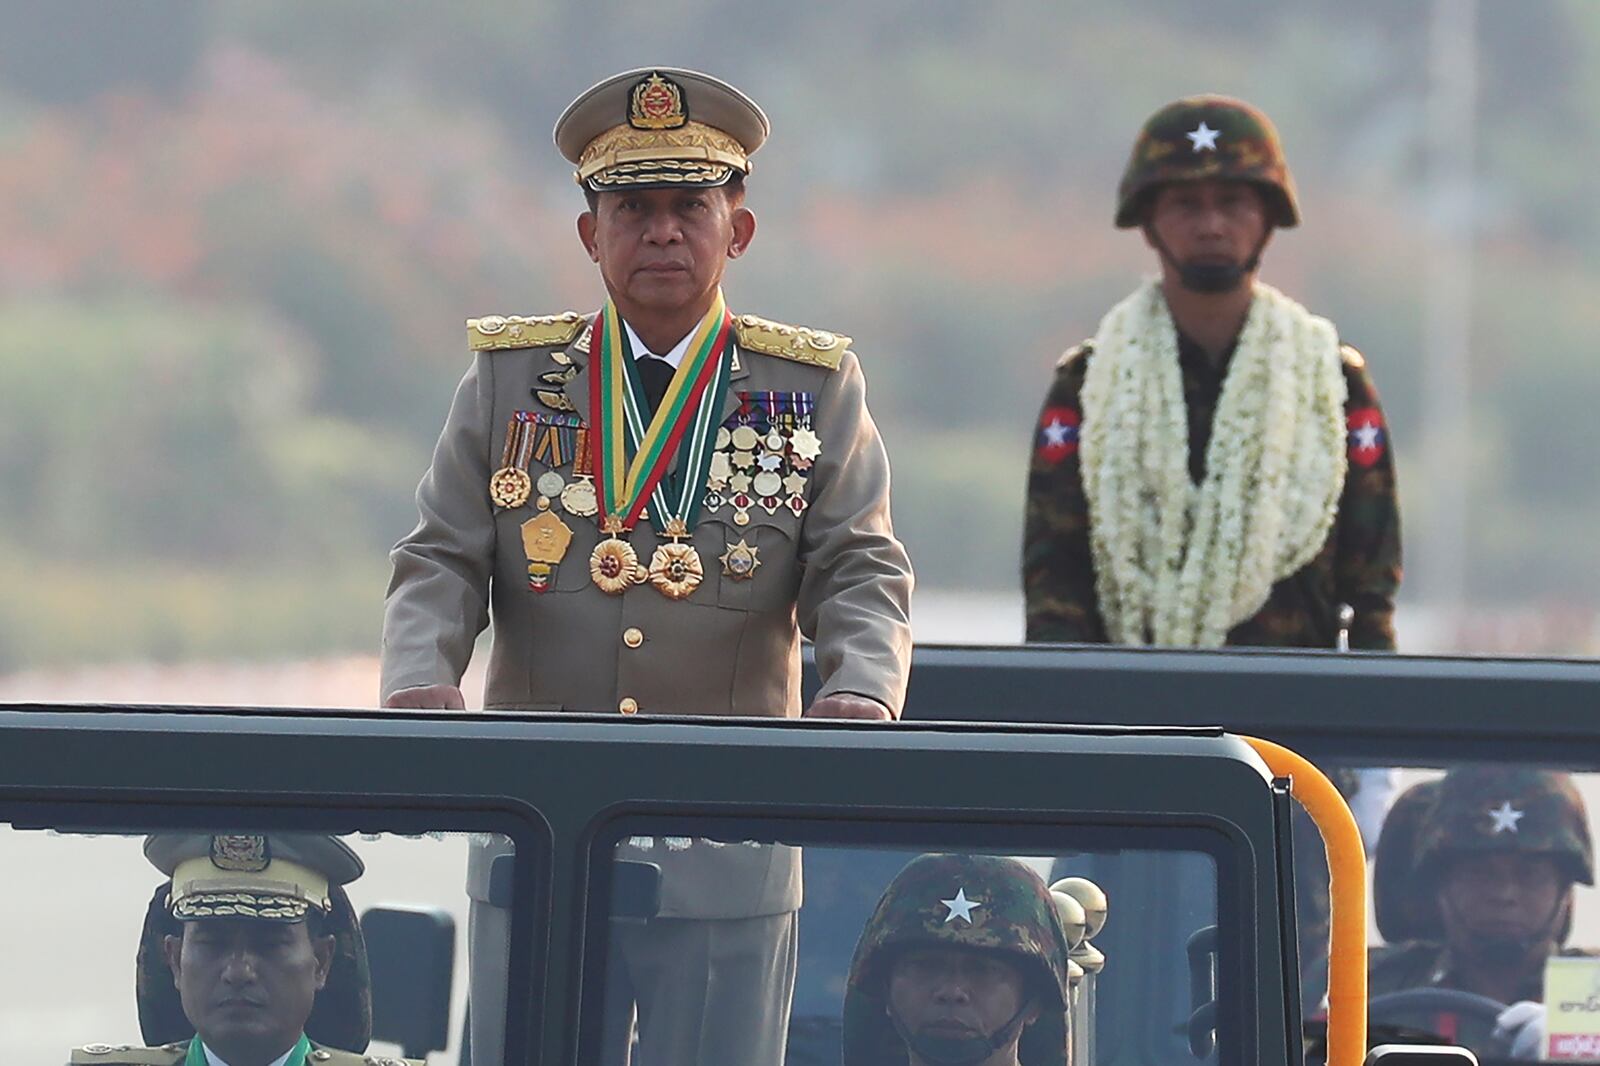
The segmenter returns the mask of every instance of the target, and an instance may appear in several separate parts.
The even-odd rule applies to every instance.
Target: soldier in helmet
[[[1060,358],[1038,424],[1029,480],[1023,565],[1028,640],[1208,647],[1230,644],[1335,648],[1343,630],[1356,648],[1393,649],[1392,605],[1400,578],[1400,532],[1387,427],[1363,356],[1338,338],[1334,325],[1256,278],[1262,256],[1274,232],[1300,222],[1295,190],[1275,129],[1263,113],[1240,100],[1210,95],[1181,99],[1155,112],[1137,138],[1120,186],[1115,224],[1140,229],[1161,271],[1110,311],[1093,337]]]
[[[1594,883],[1593,849],[1584,805],[1568,774],[1528,767],[1472,766],[1451,770],[1441,781],[1422,784],[1396,804],[1396,811],[1418,810],[1387,828],[1375,861],[1374,880],[1380,929],[1391,944],[1373,951],[1368,988],[1373,995],[1410,988],[1439,987],[1472,992],[1506,1004],[1541,1000],[1544,964],[1551,955],[1585,955],[1593,953],[1564,946],[1572,925],[1573,885]]]
[[[153,895],[137,956],[137,1004],[142,1034],[151,1047],[91,1043],[72,1052],[70,1062],[125,1066],[407,1066],[415,1061],[364,1055],[372,1027],[370,979],[361,928],[343,886],[365,870],[359,857],[336,837],[307,833],[164,833],[146,838],[145,857],[169,878]]]
[[[1065,1066],[1067,1045],[1068,945],[1047,887],[1031,869],[1009,858],[977,855],[933,854],[914,858],[888,886],[857,943],[848,978],[844,1010],[843,1066]]]

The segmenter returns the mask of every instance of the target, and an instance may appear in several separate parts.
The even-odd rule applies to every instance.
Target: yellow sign
[[[1546,1042],[1542,1057],[1548,1061],[1600,1062],[1600,958],[1576,957],[1550,957],[1545,967]]]

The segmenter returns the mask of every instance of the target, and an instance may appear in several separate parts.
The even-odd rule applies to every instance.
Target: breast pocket
[[[721,511],[702,524],[718,554],[712,561],[717,577],[717,605],[726,608],[756,612],[785,611],[794,603],[798,590],[800,570],[798,560],[799,519],[782,509],[772,516],[757,507],[748,511],[748,524],[738,525],[731,510]]]

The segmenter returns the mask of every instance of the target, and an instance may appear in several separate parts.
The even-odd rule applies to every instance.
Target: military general
[[[862,369],[845,335],[734,312],[723,299],[723,270],[751,247],[757,220],[745,203],[746,175],[770,128],[762,109],[736,88],[697,72],[655,67],[616,74],[580,95],[557,120],[554,138],[588,200],[576,231],[605,288],[604,305],[594,314],[488,315],[467,322],[472,359],[417,497],[421,522],[396,548],[383,628],[382,693],[386,706],[461,708],[460,681],[478,633],[494,620],[485,706],[652,715],[800,715],[800,636],[813,639],[822,688],[806,715],[891,720],[901,711],[909,659],[910,564],[890,525],[888,456],[865,403]],[[662,866],[661,914],[623,939],[613,972],[630,981],[638,1004],[640,1054],[652,1063],[781,1062],[792,978],[799,854],[789,847],[718,848],[699,842],[626,856]],[[474,884],[473,1055],[500,1056],[506,915]],[[692,992],[695,1009],[677,1007]]]
[[[359,923],[342,886],[362,874],[362,861],[338,838],[308,833],[179,833],[154,834],[145,841],[144,855],[169,878],[153,897],[138,954],[138,1016],[148,1047],[91,1043],[72,1052],[71,1063],[125,1066],[413,1066],[414,1061],[364,1055],[372,1025],[370,977]]]
[[[1264,113],[1239,100],[1198,95],[1162,107],[1142,127],[1120,185],[1115,225],[1139,229],[1160,265],[1160,276],[1141,285],[1103,318],[1094,337],[1061,356],[1037,425],[1027,493],[1023,570],[1028,640],[1214,647],[1226,644],[1393,649],[1393,603],[1400,579],[1400,532],[1389,431],[1366,361],[1328,322],[1257,278],[1261,258],[1274,232],[1300,222],[1296,193],[1276,131]]]

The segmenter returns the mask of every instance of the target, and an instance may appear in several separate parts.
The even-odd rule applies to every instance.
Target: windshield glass
[[[1591,812],[1600,801],[1600,772],[1574,772],[1535,762],[1475,762],[1436,767],[1367,768],[1339,765],[1330,774],[1347,795],[1361,825],[1370,863],[1369,989],[1372,1042],[1428,1040],[1465,1044],[1486,1060],[1593,1061],[1600,1057],[1600,899],[1595,889]],[[1327,874],[1313,830],[1297,818],[1295,835],[1301,957],[1308,1017],[1318,1017],[1326,986]]]
[[[1238,1011],[1217,1012],[1213,1002],[1243,1003],[1249,996],[1229,996],[1241,945],[1215,931],[1227,918],[1226,870],[1213,852],[1216,834],[1075,827],[981,849],[951,833],[878,825],[869,836],[843,827],[743,825],[631,820],[609,851],[605,910],[592,954],[601,974],[589,983],[583,1020],[585,1062],[608,1062],[631,1050],[637,1061],[657,1061],[688,1043],[717,1061],[866,1064],[905,1061],[907,1047],[1020,1046],[1023,1063],[1079,1061],[1143,1064],[1238,1060]]]
[[[0,822],[0,934],[6,964],[0,967],[0,1027],[16,1062],[63,1063],[74,1048],[100,1048],[99,1055],[141,1046],[186,1048],[197,1036],[220,1061],[270,1061],[305,1037],[317,1058],[323,1048],[456,1063],[466,1009],[466,937],[473,898],[511,891],[510,865],[475,876],[473,854],[513,855],[510,839],[498,834],[449,831],[326,833],[242,826],[44,829],[30,820],[27,828]]]

